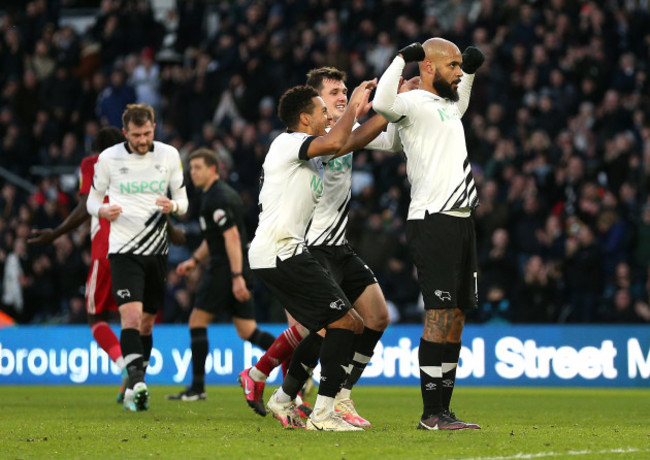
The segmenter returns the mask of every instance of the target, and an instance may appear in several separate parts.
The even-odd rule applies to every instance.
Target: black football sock
[[[334,398],[342,386],[347,376],[346,367],[349,363],[350,350],[352,349],[354,342],[354,334],[352,330],[336,328],[327,330],[325,338],[322,345],[320,357],[321,365],[321,378],[318,395],[322,396]]]
[[[421,383],[421,391],[423,403],[423,420],[442,411],[442,361],[444,346],[442,343],[436,343],[427,341],[422,337],[420,341],[419,354],[420,377]]]
[[[138,330],[134,328],[121,329],[120,339],[120,343],[125,366],[128,373],[128,388],[132,389],[135,384],[144,381],[143,358],[143,354],[142,343],[140,339],[140,334]]]
[[[320,355],[323,338],[315,332],[311,332],[308,336],[301,341],[295,349],[290,364],[289,369],[282,384],[282,390],[294,400],[305,383],[311,376],[311,371],[316,367]]]
[[[378,331],[364,327],[363,333],[355,338],[355,348],[351,362],[352,368],[343,388],[350,389],[356,384],[372,357],[374,349],[383,334],[383,331]]]
[[[208,347],[207,328],[190,328],[192,359],[192,389],[198,392],[203,392],[205,383],[205,364],[208,353]]]
[[[443,409],[450,410],[450,403],[455,385],[456,373],[461,347],[461,343],[451,343],[449,342],[444,344],[442,367],[442,403]]]
[[[153,339],[151,334],[149,335],[140,335],[140,339],[142,343],[143,351],[143,370],[146,374],[147,367],[148,367],[152,349],[153,347]]]
[[[255,330],[248,339],[253,345],[255,345],[264,350],[268,350],[273,344],[276,338],[271,334],[265,331],[261,330],[257,328]]]

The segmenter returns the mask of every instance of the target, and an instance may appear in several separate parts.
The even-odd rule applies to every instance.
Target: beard
[[[452,89],[452,84],[443,79],[443,77],[436,71],[433,83],[433,87],[437,92],[440,97],[451,100],[453,102],[457,102],[459,99],[459,95],[456,89]],[[455,81],[452,83],[457,83],[460,81]]]
[[[142,154],[146,154],[147,152],[151,151],[152,145],[152,143],[148,141],[143,142],[138,144],[133,144],[133,143],[129,141],[129,146],[134,153]]]

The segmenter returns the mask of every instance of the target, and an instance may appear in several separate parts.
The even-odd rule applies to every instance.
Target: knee
[[[365,326],[371,329],[382,332],[387,328],[390,322],[389,314],[387,308],[383,308],[378,311],[368,319],[364,319],[365,323]]]

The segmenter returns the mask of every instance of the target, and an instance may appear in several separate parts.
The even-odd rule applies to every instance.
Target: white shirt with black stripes
[[[169,191],[172,198],[178,205],[177,214],[184,214],[188,207],[188,202],[180,156],[176,148],[161,142],[154,141],[152,151],[143,155],[132,153],[126,148],[126,143],[117,144],[103,151],[97,161],[91,189],[88,197],[87,208],[90,214],[97,217],[105,194],[109,196],[109,205],[120,205],[123,211],[116,220],[111,222],[109,242],[109,254],[161,255],[168,253],[168,241],[166,229],[166,220],[155,202],[158,197],[166,196]]]
[[[379,81],[372,107],[388,120],[396,123],[407,161],[407,173],[411,186],[411,200],[408,215],[409,220],[424,219],[426,213],[442,213],[466,217],[478,204],[478,196],[468,157],[463,126],[461,119],[468,106],[474,74],[464,74],[458,87],[459,101],[454,102],[427,91],[419,89],[397,94],[397,89],[405,61],[398,55],[384,73]]]
[[[318,245],[337,246],[347,244],[346,232],[351,196],[351,187],[353,152],[334,159],[326,156],[322,157],[323,169],[323,181],[324,185],[323,194],[318,203],[308,227],[305,243],[309,246]],[[395,125],[389,124],[387,130],[381,133],[367,145],[364,149],[381,151],[394,152],[402,150],[397,135]],[[353,130],[358,128],[361,124],[355,123]]]
[[[276,258],[283,260],[303,252],[304,247],[304,238],[306,229],[315,207],[323,191],[323,184],[319,169],[319,159],[309,159],[306,154],[311,141],[317,137],[297,132],[286,132],[281,134],[272,142],[263,164],[259,202],[260,211],[258,227],[248,253],[250,266],[254,269],[271,268],[276,267]]]

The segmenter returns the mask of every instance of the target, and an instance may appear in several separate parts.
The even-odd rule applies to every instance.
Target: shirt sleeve
[[[463,116],[468,107],[475,74],[469,74],[463,73],[463,76],[459,85],[458,86],[459,101],[457,106],[461,117]]]
[[[94,173],[94,161],[89,157],[83,159],[80,166],[79,175],[79,191],[80,195],[88,195],[90,191],[92,184]]]
[[[88,213],[93,216],[98,217],[99,210],[103,204],[104,197],[110,184],[110,173],[108,169],[108,161],[100,155],[94,166],[94,173],[92,181],[92,185],[90,188],[86,205]]]
[[[397,131],[396,125],[393,123],[389,123],[386,131],[380,133],[377,137],[367,144],[366,149],[390,152],[400,151],[402,148]]]
[[[309,158],[307,154],[308,149],[311,143],[318,136],[307,136],[303,141],[300,147],[298,157],[301,160],[305,161],[309,160]]]
[[[235,225],[234,211],[233,210],[232,205],[224,201],[220,201],[215,204],[215,209],[212,214],[212,219],[216,225],[219,232],[222,233],[229,229]]]
[[[177,205],[176,215],[183,215],[188,211],[189,203],[184,178],[182,163],[180,159],[180,155],[177,150],[174,149],[171,160],[170,187],[171,198]]]
[[[402,72],[405,66],[405,61],[397,55],[381,77],[378,83],[375,96],[373,100],[373,107],[375,111],[383,116],[390,122],[397,122],[407,115],[406,111],[407,109],[406,103],[398,95],[398,88]]]

